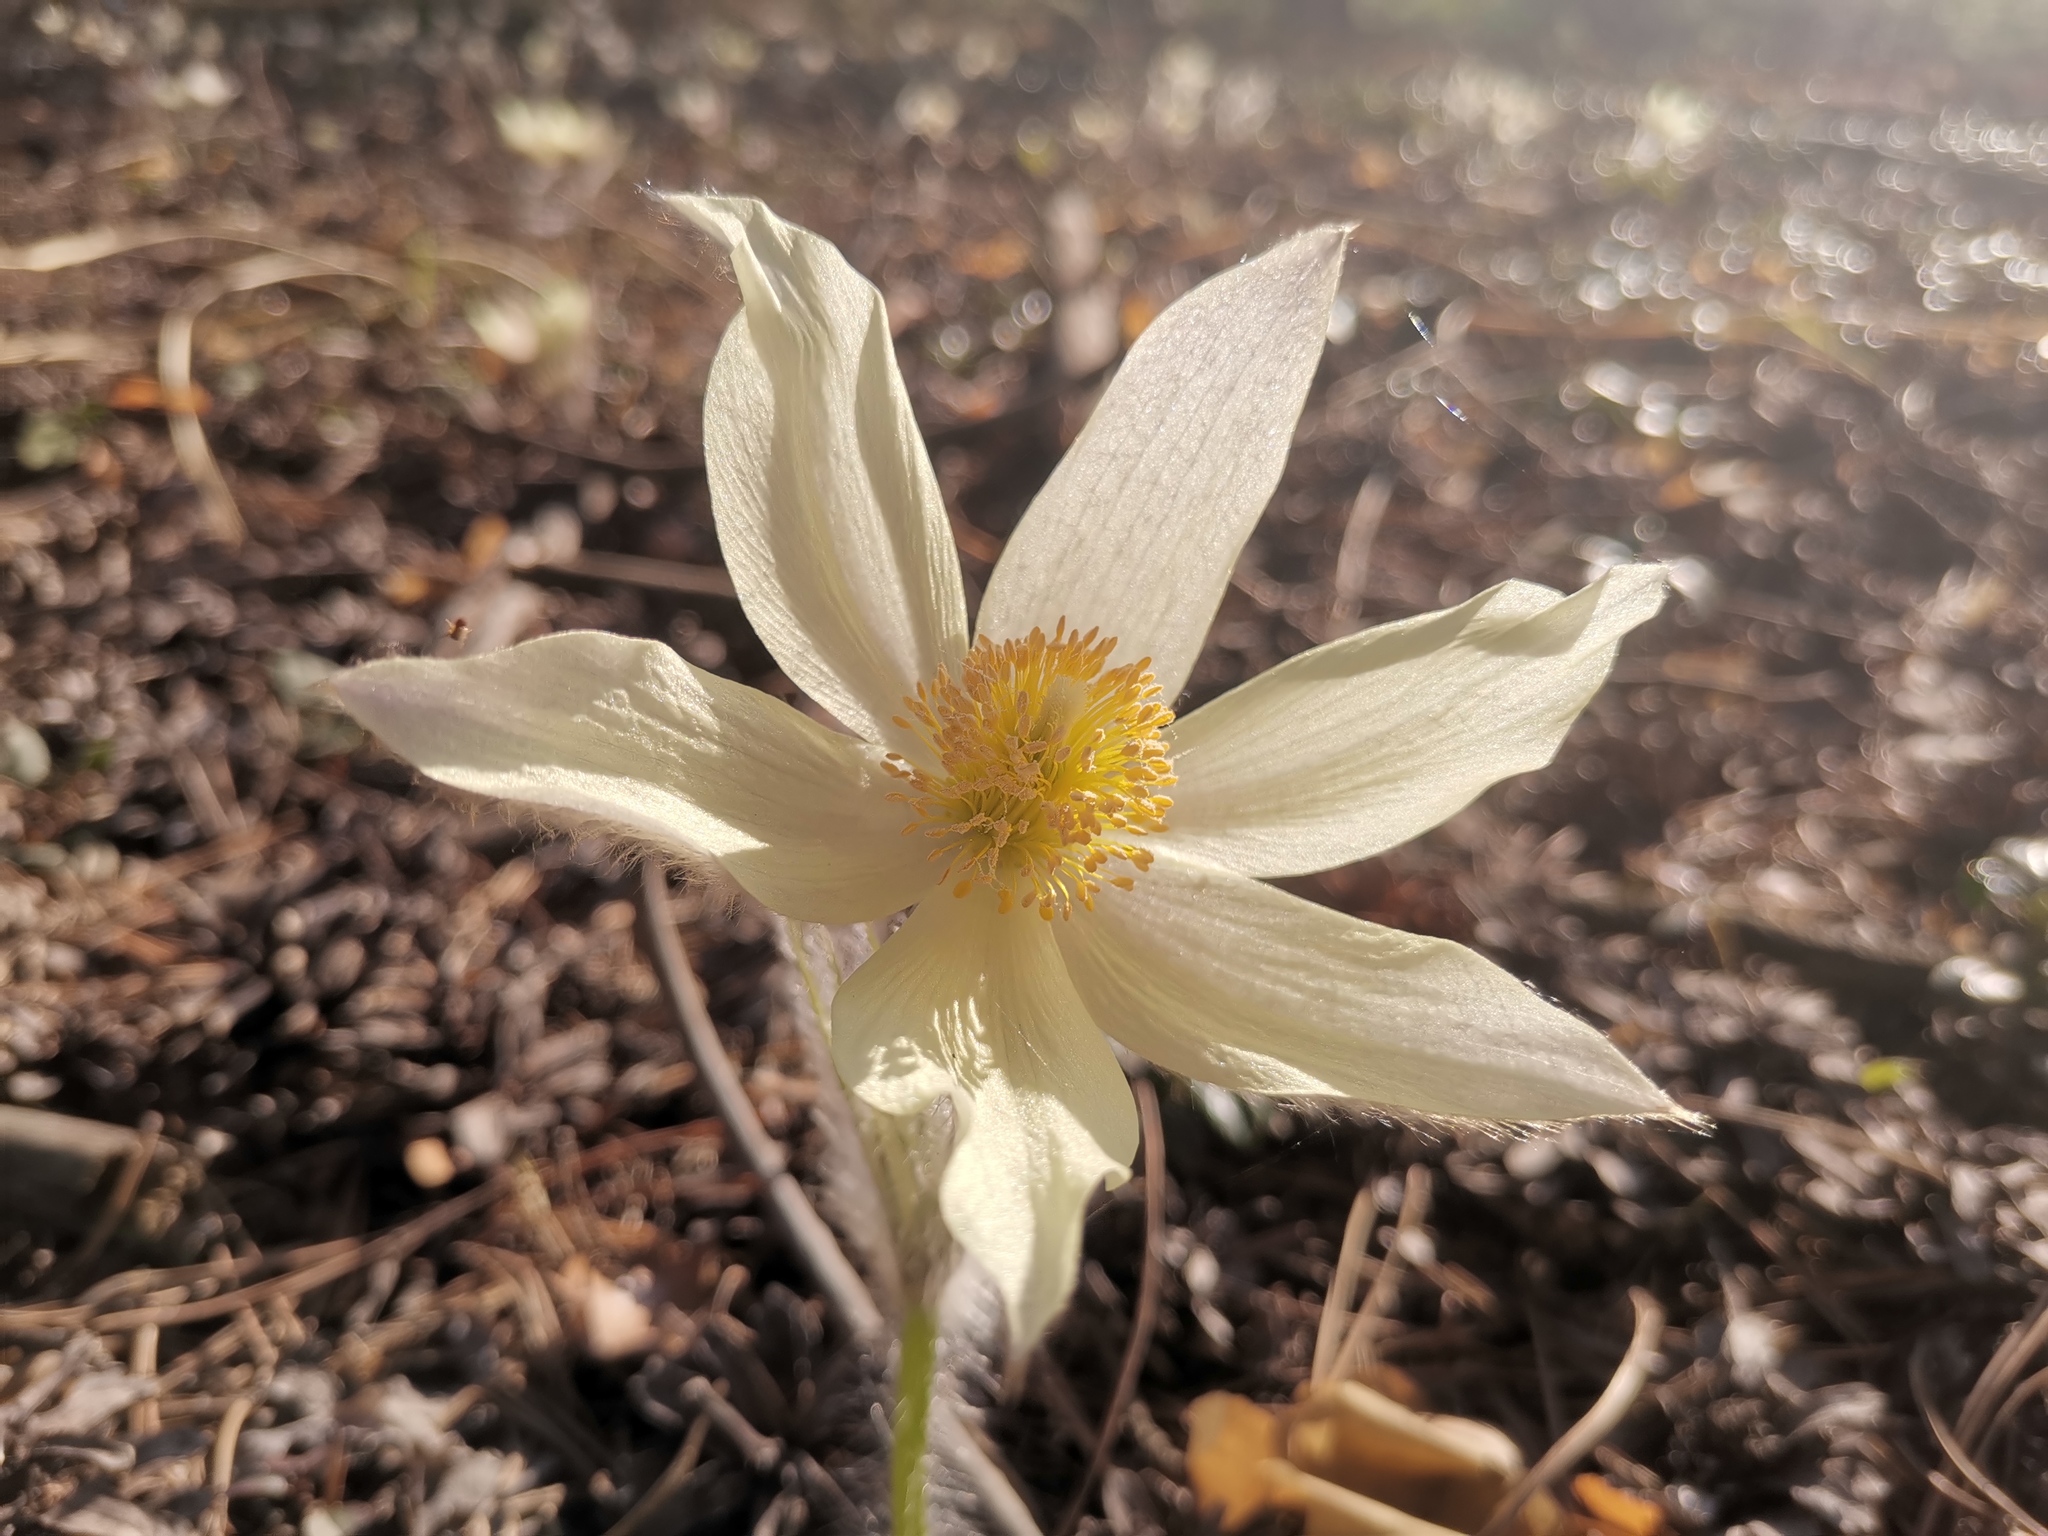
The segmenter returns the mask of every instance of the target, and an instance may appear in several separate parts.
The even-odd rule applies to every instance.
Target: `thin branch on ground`
[[[1636,1315],[1634,1331],[1629,1346],[1607,1387],[1586,1414],[1533,1465],[1496,1506],[1477,1536],[1505,1536],[1529,1498],[1552,1486],[1605,1440],[1634,1404],[1647,1382],[1651,1363],[1663,1334],[1666,1313],[1649,1291],[1639,1287],[1630,1292]]]
[[[649,949],[666,996],[702,1082],[712,1094],[744,1160],[763,1181],[764,1201],[848,1332],[862,1339],[878,1340],[885,1336],[885,1322],[871,1294],[789,1169],[786,1149],[764,1129],[722,1044],[671,915],[666,872],[651,861],[644,869],[642,908]]]

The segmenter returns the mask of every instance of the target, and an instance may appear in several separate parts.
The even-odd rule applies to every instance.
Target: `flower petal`
[[[1119,639],[1119,662],[1148,655],[1166,698],[1176,697],[1193,665],[1242,546],[1277,485],[1305,396],[1318,364],[1348,234],[1339,226],[1301,234],[1206,282],[1167,309],[1138,339],[1077,440],[1031,504],[993,574],[978,617],[978,633],[998,640],[1026,635],[1035,626],[1053,633],[1057,619]]]
[[[963,898],[934,895],[842,986],[833,1002],[832,1048],[841,1076],[855,1093],[887,1113],[909,1113],[951,1090],[960,1129],[939,1190],[941,1211],[957,1242],[992,1273],[1006,1301],[1013,1348],[1027,1349],[1064,1305],[1076,1281],[1085,1205],[1097,1182],[1124,1183],[1139,1139],[1133,1099],[1115,1057],[1073,990],[1048,924],[1029,913],[998,914],[993,897],[978,890]]]
[[[1219,868],[1163,851],[1130,892],[1105,891],[1092,911],[1062,925],[1059,939],[1075,987],[1102,1028],[1167,1069],[1222,1086],[1283,1096],[1330,1096],[1434,1116],[1492,1122],[1557,1122],[1598,1115],[1677,1116],[1676,1107],[1593,1028],[1545,1002],[1510,975],[1462,945],[1367,924]]]
[[[1548,763],[1571,724],[1609,675],[1621,637],[1656,613],[1665,596],[1665,567],[1645,564],[1616,567],[1568,599],[1536,584],[1509,581],[1453,609],[1377,627],[1314,649],[1273,668],[1175,723],[1170,732],[1176,784],[1168,830],[1154,841],[1242,873],[1274,877],[1330,868],[1383,851],[1437,825],[1501,779]]]
[[[965,653],[967,629],[961,579],[950,524],[901,378],[881,296],[827,240],[781,220],[755,199],[677,195],[668,201],[729,249],[743,300],[713,363],[705,400],[705,459],[722,553],[751,622],[789,676],[849,727],[880,742],[906,694]]]
[[[695,669],[660,643],[597,632],[571,631],[465,660],[391,659],[353,667],[330,683],[349,713],[429,778],[457,789],[538,809],[548,819],[612,829],[686,858],[712,857],[764,905],[805,920],[837,922],[868,920],[908,906],[932,887],[935,877],[918,840],[902,836],[903,812],[886,800],[890,783],[873,748],[824,727],[767,694]]]

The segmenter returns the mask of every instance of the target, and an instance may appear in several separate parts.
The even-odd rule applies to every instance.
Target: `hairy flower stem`
[[[929,1414],[936,1374],[939,1295],[958,1255],[938,1206],[939,1185],[951,1150],[955,1124],[951,1101],[943,1098],[913,1114],[891,1114],[850,1096],[845,1104],[872,1183],[872,1209],[889,1242],[872,1246],[866,1257],[878,1285],[893,1299],[902,1317],[896,1380],[891,1467],[891,1509],[895,1536],[923,1536],[927,1528],[923,1461],[929,1442]],[[880,936],[873,929],[789,923],[779,939],[804,985],[795,1000],[799,1020],[815,1029],[819,1045],[829,1047],[831,1007],[841,981],[878,946]]]
[[[929,1417],[936,1372],[937,1319],[933,1306],[921,1303],[911,1307],[904,1320],[898,1364],[891,1464],[891,1507],[893,1536],[926,1536],[926,1486],[924,1460],[927,1447]]]

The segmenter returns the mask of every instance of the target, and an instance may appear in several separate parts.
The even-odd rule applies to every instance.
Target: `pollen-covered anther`
[[[1153,857],[1134,840],[1163,829],[1170,799],[1163,791],[1175,782],[1162,734],[1172,718],[1146,658],[1106,670],[1116,640],[1070,631],[1062,618],[1049,638],[1037,627],[1025,639],[977,641],[962,662],[957,680],[948,668],[916,691],[895,723],[921,740],[930,767],[893,755],[886,766],[909,787],[891,796],[913,813],[904,831],[933,839],[932,860],[944,864],[942,880],[960,897],[985,884],[996,891],[1001,911],[1033,906],[1047,920],[1089,906],[1104,884],[1130,889],[1131,874],[1101,874],[1115,860],[1143,873]]]

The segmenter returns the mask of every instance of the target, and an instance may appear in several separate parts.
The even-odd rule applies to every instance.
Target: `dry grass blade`
[[[2010,1331],[1990,1359],[1964,1403],[1954,1429],[1965,1448],[1974,1451],[1996,1408],[2009,1394],[2021,1373],[2048,1343],[2048,1300],[2042,1301],[2022,1325]]]
[[[1955,1468],[1976,1492],[1988,1500],[2019,1529],[2031,1536],[2048,1536],[2048,1526],[2028,1513],[1978,1465],[1959,1437],[1935,1407],[1926,1377],[1929,1339],[1923,1337],[1911,1354],[1908,1373],[1915,1400],[1936,1441]],[[1930,1510],[1943,1507],[1930,1503]]]
[[[503,276],[538,294],[544,293],[561,280],[560,275],[543,261],[512,245],[459,232],[443,232],[433,248],[433,255],[439,260],[456,265],[473,267]]]
[[[312,242],[274,242],[250,232],[139,229],[94,231],[0,254],[0,268],[48,271],[194,235],[214,234],[270,248],[195,283],[183,302],[166,313],[159,331],[158,372],[172,444],[181,467],[199,492],[211,537],[233,547],[246,537],[246,526],[193,407],[192,340],[198,316],[210,305],[232,293],[319,277],[358,277],[398,290],[403,278],[398,266],[374,252]],[[451,240],[442,254],[448,261],[500,273],[539,293],[548,289],[556,275],[543,263],[511,247],[465,238]]]
[[[221,544],[239,545],[248,532],[237,503],[214,456],[196,412],[192,373],[192,335],[200,312],[228,294],[316,277],[357,276],[391,284],[394,280],[382,260],[363,252],[362,260],[344,260],[335,255],[311,255],[294,252],[272,252],[245,260],[194,284],[183,302],[165,314],[159,333],[158,373],[172,445],[184,472],[198,490],[210,535]]]
[[[752,1527],[752,1536],[789,1536],[809,1522],[807,1504],[795,1490],[786,1488],[774,1497]]]
[[[1648,1291],[1637,1287],[1630,1292],[1636,1315],[1632,1339],[1608,1386],[1584,1416],[1531,1467],[1500,1502],[1476,1536],[1505,1536],[1529,1498],[1549,1488],[1604,1441],[1634,1404],[1648,1380],[1649,1366],[1662,1336],[1665,1320],[1664,1309]]]
[[[1992,1419],[1985,1432],[1982,1443],[1988,1445],[1992,1439],[2028,1401],[2048,1390],[2048,1368],[2043,1368],[2025,1379],[2013,1389]]]
[[[233,548],[246,539],[247,527],[193,407],[192,340],[197,318],[207,307],[232,293],[317,277],[357,276],[395,289],[403,287],[398,266],[374,252],[312,242],[277,240],[251,230],[140,225],[102,228],[13,248],[0,247],[0,270],[52,272],[152,246],[196,238],[219,238],[266,247],[265,254],[249,258],[195,283],[183,302],[166,313],[159,329],[158,372],[172,446],[181,467],[199,493],[210,537]],[[536,293],[547,292],[559,276],[542,261],[510,245],[459,234],[446,238],[438,255],[452,264],[479,268],[508,278]],[[80,351],[79,338],[42,338],[20,358],[0,345],[0,361],[48,361]],[[90,337],[84,361],[100,356],[105,345]]]
[[[51,237],[19,246],[0,246],[0,271],[49,273],[95,262],[135,250],[192,239],[223,238],[245,240],[248,233],[213,229],[205,226],[145,223],[107,226]]]
[[[729,574],[722,569],[644,556],[584,550],[570,563],[541,567],[547,571],[695,596],[734,597],[736,592]]]
[[[123,1331],[148,1326],[173,1326],[229,1315],[259,1302],[305,1294],[382,1259],[402,1258],[445,1228],[486,1206],[504,1193],[507,1185],[501,1177],[434,1207],[372,1240],[316,1245],[324,1256],[286,1273],[241,1289],[192,1301],[101,1313],[91,1303],[59,1308],[0,1309],[0,1327],[75,1327],[88,1323],[101,1332]]]
[[[1056,1530],[1060,1536],[1069,1536],[1078,1527],[1089,1497],[1120,1438],[1127,1413],[1135,1395],[1156,1324],[1163,1275],[1166,1175],[1162,1125],[1156,1088],[1142,1076],[1132,1084],[1140,1112],[1144,1151],[1145,1245],[1140,1284],[1132,1324],[1113,1394],[1087,1467]]]
[[[1973,1453],[1980,1447],[1999,1406],[2016,1395],[2013,1385],[2026,1365],[2048,1344],[2048,1299],[2044,1299],[2020,1324],[2008,1330],[1979,1375],[1963,1405],[1953,1432],[1963,1451]],[[1916,1528],[1916,1536],[1932,1536],[1951,1512],[1945,1504],[1927,1501]]]
[[[138,1378],[154,1376],[157,1371],[160,1336],[160,1330],[152,1324],[136,1329],[132,1338],[128,1362],[129,1374]],[[160,1411],[154,1398],[137,1402],[128,1411],[128,1431],[132,1437],[140,1439],[156,1433],[161,1427]]]
[[[700,1413],[692,1422],[675,1456],[664,1471],[627,1513],[611,1527],[605,1536],[634,1536],[653,1525],[667,1512],[667,1507],[695,1471],[710,1429],[710,1418]]]
[[[212,1449],[209,1483],[211,1501],[201,1526],[205,1536],[226,1536],[228,1491],[233,1481],[234,1464],[241,1432],[254,1406],[253,1398],[238,1395],[227,1405]]]
[[[1999,1519],[1999,1511],[1969,1489],[1958,1484],[1938,1470],[1926,1473],[1928,1485],[1945,1499],[1971,1514],[1989,1520]],[[1940,1508],[1934,1501],[1928,1501],[1930,1509]]]
[[[1420,1230],[1427,1217],[1431,1194],[1430,1170],[1419,1163],[1410,1165],[1405,1178],[1403,1202],[1396,1223],[1396,1236],[1372,1285],[1345,1333],[1343,1344],[1333,1361],[1330,1374],[1338,1380],[1357,1375],[1373,1362],[1374,1350],[1372,1335],[1375,1322],[1392,1307],[1398,1295],[1401,1275],[1405,1266],[1402,1256],[1403,1238]]]
[[[1372,546],[1393,495],[1396,477],[1382,468],[1367,476],[1354,497],[1345,524],[1332,577],[1332,606],[1325,629],[1325,639],[1334,639],[1357,630],[1367,584]]]
[[[1311,1385],[1319,1384],[1328,1376],[1344,1337],[1344,1324],[1348,1316],[1378,1207],[1370,1183],[1358,1189],[1346,1218],[1338,1259],[1319,1321],[1312,1360]]]
[[[799,1256],[851,1334],[876,1341],[885,1335],[885,1323],[874,1299],[789,1170],[786,1150],[763,1127],[720,1041],[698,981],[670,915],[666,873],[651,861],[643,871],[643,919],[651,954],[666,997],[705,1086],[710,1090],[747,1165],[764,1181],[764,1199]]]

